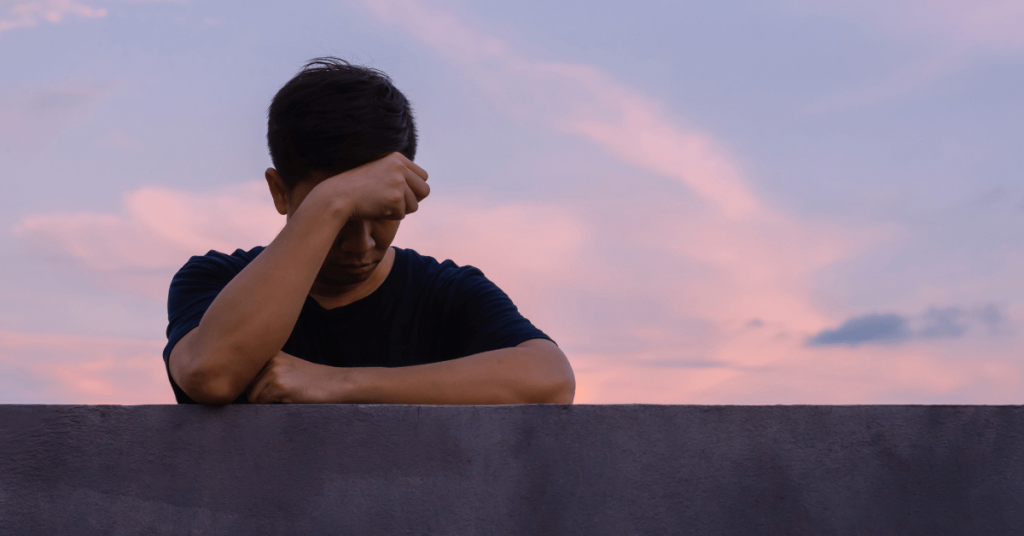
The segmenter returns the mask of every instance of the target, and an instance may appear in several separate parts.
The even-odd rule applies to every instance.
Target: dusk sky
[[[310,58],[329,54],[384,70],[413,103],[421,133],[417,162],[430,172],[431,196],[403,224],[394,245],[481,268],[567,353],[577,376],[577,403],[767,404],[1023,403],[1024,387],[1024,3],[1019,0],[781,0],[705,2],[384,0],[299,2],[70,0],[0,0],[0,275],[0,403],[174,403],[162,361],[168,281],[190,256],[267,244],[283,224],[267,193],[266,109],[274,93]]]

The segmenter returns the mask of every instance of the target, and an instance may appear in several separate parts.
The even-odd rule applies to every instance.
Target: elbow
[[[231,404],[239,397],[232,392],[219,387],[206,385],[190,391],[183,389],[189,397],[199,404],[208,405],[214,405],[218,406]]]
[[[223,405],[232,403],[244,392],[249,382],[240,377],[227,365],[238,360],[230,358],[235,354],[226,353],[222,344],[219,348],[213,349],[200,344],[198,327],[180,339],[171,352],[168,364],[169,372],[173,380],[189,398],[198,403],[212,405]]]
[[[178,385],[196,403],[207,405],[227,405],[235,401],[241,393],[238,388],[223,375],[201,370],[193,370],[186,373]]]
[[[575,376],[572,367],[564,353],[549,341],[538,341],[539,346],[544,350],[542,366],[537,368],[543,379],[537,386],[538,388],[534,393],[533,399],[526,403],[560,404],[564,405],[573,404],[576,388]]]
[[[574,402],[576,387],[575,375],[571,365],[565,355],[559,350],[559,363],[558,372],[552,376],[554,380],[551,392],[551,400],[547,403],[568,405]]]
[[[575,395],[576,385],[574,377],[570,374],[567,378],[560,382],[556,390],[550,403],[567,405],[573,403]]]
[[[552,378],[536,395],[533,399],[526,403],[557,404],[567,405],[573,403],[574,399],[576,386],[574,376],[570,371],[567,375]]]

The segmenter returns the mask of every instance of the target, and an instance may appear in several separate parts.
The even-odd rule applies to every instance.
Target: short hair
[[[409,101],[393,84],[388,76],[377,69],[356,65],[335,57],[322,57],[308,61],[300,72],[278,91],[269,106],[267,140],[273,164],[289,188],[315,171],[335,175],[360,166],[397,151],[413,160],[417,145],[416,127]]]

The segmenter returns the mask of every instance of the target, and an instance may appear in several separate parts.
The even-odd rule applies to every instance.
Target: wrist
[[[301,203],[296,213],[306,212],[318,219],[326,217],[336,224],[343,225],[348,221],[354,209],[354,203],[345,196],[340,196],[323,185],[330,181],[326,181],[315,186]]]
[[[330,216],[332,220],[344,225],[350,219],[354,209],[354,204],[349,198],[342,198],[334,197],[327,201],[326,213]]]
[[[339,402],[347,403],[380,403],[381,398],[379,390],[381,374],[388,369],[380,367],[353,367],[337,369],[341,372],[337,384],[340,390]]]

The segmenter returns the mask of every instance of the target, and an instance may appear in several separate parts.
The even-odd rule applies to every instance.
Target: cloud
[[[0,0],[0,34],[10,30],[22,28],[33,28],[44,22],[54,24],[62,23],[69,18],[77,17],[90,19],[103,18],[109,13],[105,7],[94,7],[75,0]],[[177,2],[181,0],[122,0],[131,3]],[[90,3],[110,3],[110,0],[98,0]]]
[[[108,11],[104,8],[95,8],[73,0],[2,0],[0,4],[0,34],[13,29],[35,27],[42,22],[57,24],[69,17],[96,18],[106,17]]]
[[[920,336],[928,338],[943,338],[948,337],[957,338],[963,336],[966,332],[968,328],[966,321],[966,313],[961,308],[953,307],[945,308],[931,308],[924,313],[922,318],[924,326],[917,332]]]
[[[408,0],[367,0],[361,3],[382,20],[397,25],[443,54],[469,66],[468,71],[486,91],[512,115],[529,118],[558,129],[587,137],[633,165],[679,180],[731,217],[740,218],[758,210],[759,204],[742,179],[739,167],[723,146],[711,137],[694,128],[683,128],[666,118],[668,112],[661,106],[589,65],[542,62],[518,56],[507,43],[469,27],[453,16],[424,3]]]
[[[530,279],[541,273],[547,277],[568,275],[579,263],[581,249],[587,238],[587,229],[579,217],[562,205],[531,202],[496,204],[472,197],[446,195],[442,194],[427,199],[423,204],[423,209],[403,221],[395,242],[444,259],[457,259],[462,263],[484,267],[499,278],[509,280]]]
[[[156,341],[55,334],[43,334],[0,331],[0,403],[133,404],[174,403],[173,397],[161,356],[163,341]]]
[[[810,341],[810,345],[827,345],[844,344],[853,346],[867,342],[884,342],[901,341],[910,337],[906,319],[899,315],[893,314],[881,314],[879,315],[868,315],[849,319],[836,329],[824,330],[813,337]]]
[[[990,334],[1009,334],[1013,332],[1008,315],[1002,308],[994,304],[988,304],[975,309],[974,316],[980,324],[984,326]]]
[[[84,212],[31,215],[24,217],[12,231],[32,255],[83,270],[112,286],[164,301],[170,277],[190,257],[213,249],[229,252],[269,243],[284,223],[284,218],[276,213],[264,183],[250,182],[204,192],[190,192],[158,187],[143,188],[124,195],[122,212],[117,214]]]
[[[808,341],[809,346],[845,345],[853,347],[868,343],[901,343],[916,339],[944,339],[964,337],[972,327],[979,326],[987,328],[988,333],[993,334],[1002,332],[1007,324],[1006,315],[1001,308],[993,304],[989,304],[970,309],[958,307],[930,308],[917,316],[906,316],[892,313],[884,314],[871,314],[850,318],[836,328],[824,330],[811,337]]]

